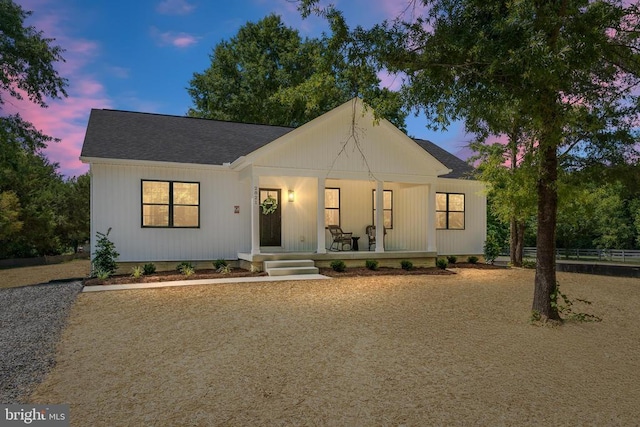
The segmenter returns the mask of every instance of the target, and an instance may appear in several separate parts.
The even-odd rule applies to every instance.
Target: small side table
[[[354,251],[359,251],[358,240],[361,238],[358,236],[352,236],[352,242],[351,249]]]

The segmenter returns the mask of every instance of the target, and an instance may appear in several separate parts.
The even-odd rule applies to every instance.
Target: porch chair
[[[348,245],[350,250],[352,246],[352,232],[343,232],[341,228],[337,225],[328,225],[328,229],[331,234],[332,238],[332,242],[330,246],[329,250],[342,251],[344,250],[344,246]]]
[[[366,231],[368,238],[368,250],[371,251],[371,247],[375,245],[376,243],[376,227],[372,225],[370,225],[366,227]],[[384,235],[386,235],[386,228],[384,228],[384,232],[383,230]]]

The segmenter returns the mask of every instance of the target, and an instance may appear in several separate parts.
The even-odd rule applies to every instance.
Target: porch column
[[[375,252],[384,252],[384,187],[384,181],[377,181],[376,184],[376,238]]]
[[[427,210],[427,251],[432,252],[436,252],[436,228],[435,224],[436,208],[436,197],[435,184],[431,183],[428,187]]]
[[[259,200],[259,177],[252,173],[251,186],[252,195],[250,204],[251,220],[251,255],[260,254],[259,218],[260,213]]]
[[[325,178],[318,177],[317,184],[317,252],[318,254],[322,254],[326,253],[325,223]]]

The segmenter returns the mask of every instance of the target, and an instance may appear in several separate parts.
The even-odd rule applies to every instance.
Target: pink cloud
[[[159,13],[169,15],[185,15],[191,13],[196,7],[185,0],[164,0],[157,5],[156,10]]]
[[[179,48],[185,48],[195,44],[198,42],[199,38],[195,36],[182,32],[178,33],[169,31],[167,32],[161,32],[157,27],[152,27],[150,31],[153,38],[162,46],[166,45],[170,45]]]
[[[105,95],[103,86],[97,82],[86,79],[76,80],[68,87],[69,97],[59,100],[48,101],[49,108],[41,108],[36,105],[26,101],[12,101],[5,105],[4,112],[8,114],[20,114],[22,118],[32,123],[38,129],[48,135],[60,139],[60,142],[51,142],[44,151],[50,161],[59,163],[61,173],[68,176],[81,174],[87,171],[88,167],[80,162],[79,158],[88,119],[91,108],[111,108],[111,102]]]

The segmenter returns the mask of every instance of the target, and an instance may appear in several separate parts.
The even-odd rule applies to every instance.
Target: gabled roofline
[[[359,105],[362,110],[363,116],[371,107],[358,97],[355,97],[350,100],[322,115],[300,126],[244,156],[242,156],[232,162],[231,168],[235,170],[241,170],[253,163],[259,158],[268,154],[274,150],[287,143],[291,138],[295,138],[298,134],[308,131],[322,122],[328,120],[337,115],[342,114],[345,109],[349,108],[354,110],[355,114]],[[420,146],[417,142],[401,131],[385,118],[379,118],[379,125],[384,127],[407,141],[418,156],[425,156],[430,160],[442,166],[435,169],[435,176],[445,175],[452,172],[446,165]]]

